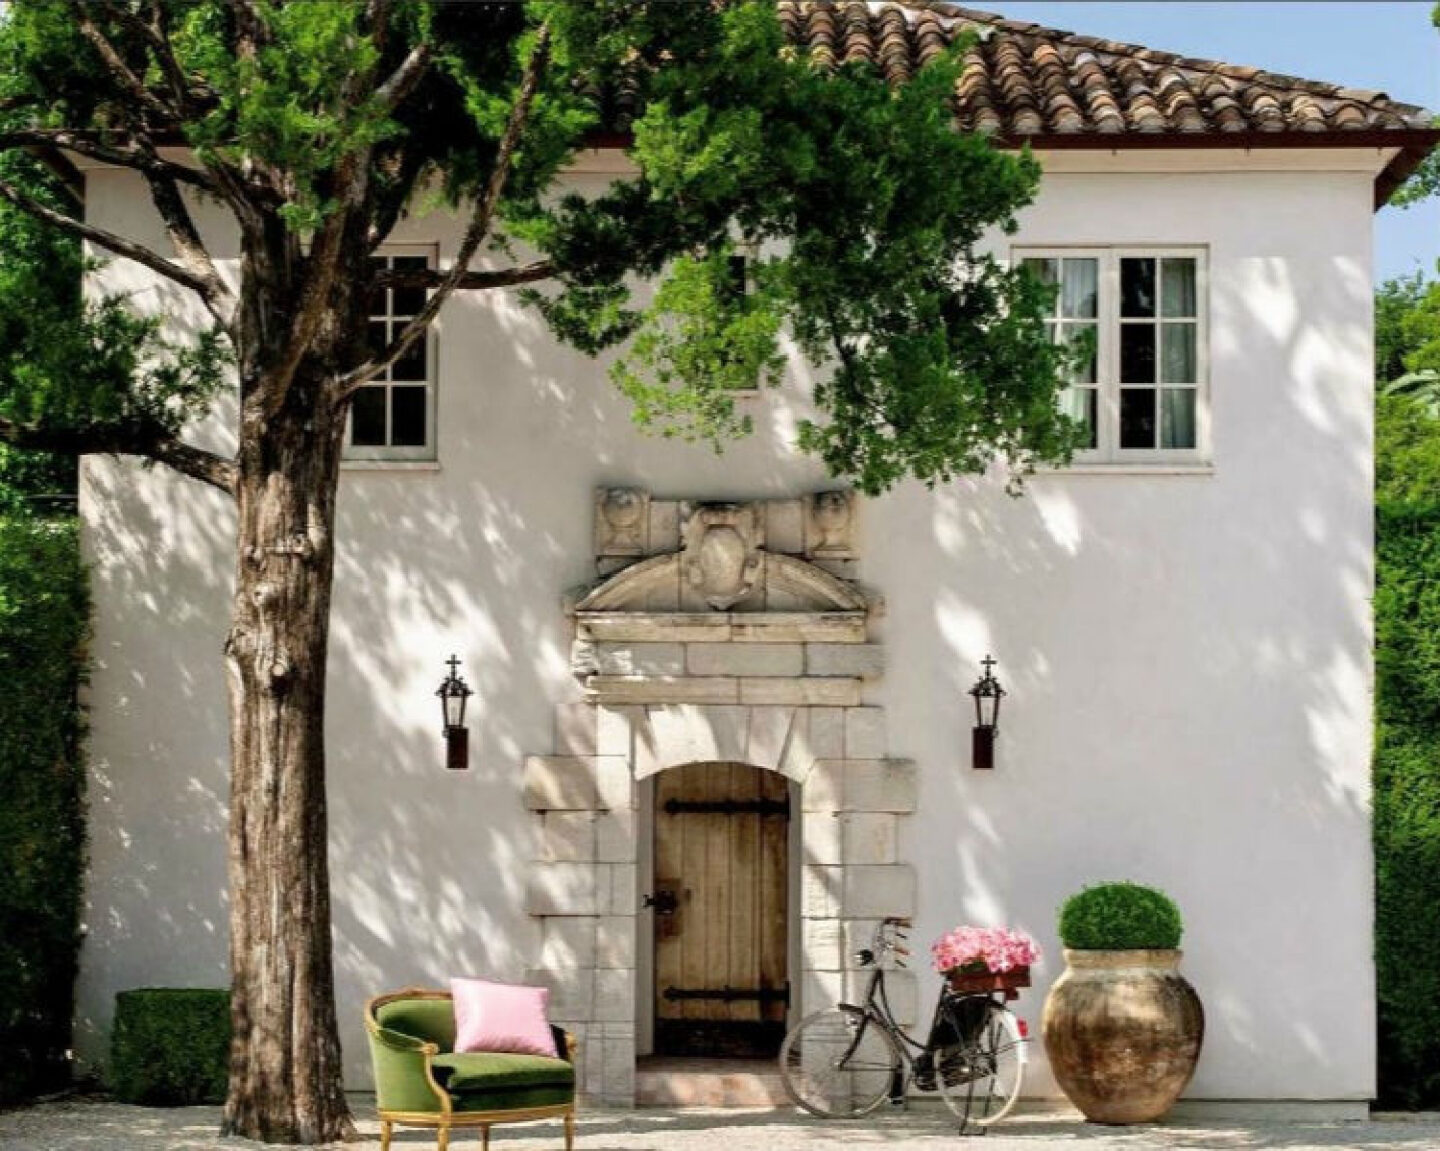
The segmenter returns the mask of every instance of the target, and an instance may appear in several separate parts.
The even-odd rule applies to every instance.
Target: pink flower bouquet
[[[1000,974],[1027,967],[1039,960],[1040,952],[1034,941],[1023,932],[1001,927],[991,928],[960,926],[942,936],[931,945],[934,967],[939,973],[986,974]]]

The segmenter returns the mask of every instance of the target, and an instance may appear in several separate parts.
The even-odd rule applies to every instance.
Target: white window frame
[[[434,463],[437,459],[438,432],[437,417],[438,363],[436,322],[432,323],[422,337],[426,344],[426,376],[423,382],[426,389],[426,443],[422,445],[352,445],[353,406],[347,420],[343,461],[354,463],[376,462],[381,463]],[[377,257],[394,257],[423,256],[432,270],[438,267],[438,246],[434,244],[386,244],[373,253]],[[368,383],[362,387],[386,386],[418,386],[421,381],[395,381],[391,383],[388,378]],[[386,401],[386,439],[391,436],[392,407],[387,393]],[[387,315],[371,319],[390,319]]]
[[[1073,463],[1111,468],[1184,465],[1208,469],[1212,458],[1208,249],[1204,246],[1045,246],[1017,245],[1011,250],[1014,263],[1029,259],[1095,258],[1098,262],[1098,283],[1096,380],[1098,385],[1096,448],[1075,450]],[[1196,270],[1196,443],[1194,448],[1119,448],[1120,416],[1120,261],[1125,258],[1167,258],[1194,259]],[[1156,419],[1160,419],[1160,390],[1165,385],[1156,383]]]

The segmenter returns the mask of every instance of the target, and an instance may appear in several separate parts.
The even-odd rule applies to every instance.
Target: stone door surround
[[[863,686],[883,674],[883,649],[868,641],[868,624],[877,602],[852,580],[855,503],[849,493],[824,493],[792,500],[718,504],[659,501],[628,488],[597,493],[597,585],[570,596],[566,607],[574,622],[573,662],[584,700],[557,705],[554,753],[525,758],[522,790],[537,833],[526,889],[526,910],[541,921],[541,955],[526,979],[551,987],[551,1017],[579,1039],[581,1090],[610,1103],[633,1104],[635,1094],[637,929],[638,899],[637,784],[665,768],[705,761],[739,762],[782,774],[799,785],[801,899],[791,918],[799,933],[800,971],[792,973],[791,1019],[859,989],[852,957],[882,916],[915,912],[915,871],[898,857],[899,818],[915,809],[915,765],[889,757],[883,708],[866,704]],[[914,977],[898,971],[890,986],[898,1014],[914,1019]],[[785,527],[778,541],[794,553],[766,547],[766,528]]]

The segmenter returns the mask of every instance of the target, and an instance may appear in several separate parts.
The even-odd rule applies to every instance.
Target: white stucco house
[[[1367,93],[1014,23],[949,7],[784,3],[787,33],[813,50],[905,72],[968,24],[982,31],[957,97],[961,125],[1034,147],[1045,171],[1038,199],[993,247],[1008,260],[1034,259],[1061,284],[1056,335],[1094,331],[1096,370],[1066,397],[1095,433],[1072,467],[1035,475],[1017,500],[997,475],[858,499],[792,446],[810,382],[798,360],[781,387],[742,399],[757,432],[723,454],[639,435],[599,363],[558,345],[512,295],[480,292],[447,305],[423,354],[360,396],[342,485],[328,723],[337,978],[348,1086],[370,1083],[360,1006],[372,993],[471,973],[552,983],[554,1017],[580,1034],[585,1090],[621,1102],[635,1098],[637,1057],[705,1045],[670,992],[733,984],[760,953],[760,1020],[779,1026],[853,984],[851,948],[879,915],[914,915],[917,949],[958,922],[1013,924],[1037,936],[1046,953],[1020,1011],[1037,1025],[1045,988],[1062,970],[1055,909],[1084,884],[1123,877],[1165,888],[1185,912],[1185,970],[1205,1001],[1209,1028],[1191,1099],[1307,1102],[1359,1110],[1375,1091],[1369,778],[1372,675],[1372,214],[1436,139],[1422,110]],[[232,547],[231,508],[195,483],[110,458],[86,459],[79,498],[95,599],[88,898],[76,1035],[82,1060],[103,1064],[114,993],[133,986],[225,984],[227,752],[223,658]],[[159,246],[164,235],[134,172],[86,167],[88,218]],[[454,652],[471,684],[469,770],[447,771],[435,690]],[[972,687],[988,654],[1007,693],[993,771],[971,767]],[[403,221],[389,254],[446,264],[460,239],[457,220],[438,211]],[[136,266],[115,260],[94,279],[183,322],[189,303]],[[675,831],[683,804],[732,801],[785,829],[747,839],[712,808]],[[600,149],[579,159],[569,180],[596,187],[625,169],[624,152]],[[911,1018],[933,998],[936,978],[920,962],[898,984]],[[1038,1050],[1027,1093],[1055,1092]],[[394,291],[378,324],[414,308]],[[740,557],[733,580],[706,557]],[[230,443],[222,419],[196,434]]]

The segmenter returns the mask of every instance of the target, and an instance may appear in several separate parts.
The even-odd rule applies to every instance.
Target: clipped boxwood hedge
[[[155,1106],[176,1106],[223,1102],[227,1092],[230,1037],[229,991],[221,989],[187,989],[161,988],[128,990],[117,994],[112,1037],[110,1076],[115,1096],[123,1102]]]
[[[75,692],[82,673],[88,625],[87,589],[73,521],[57,522],[0,514],[0,1039],[0,1105],[16,1102],[68,1084],[74,985],[77,965],[83,844],[83,766],[80,759],[81,723]]]
[[[1183,928],[1179,909],[1167,895],[1153,888],[1122,881],[1101,884],[1087,888],[1066,900],[1059,914],[1059,933],[1063,945],[1068,949],[1087,950],[1173,949],[1179,946]]]

